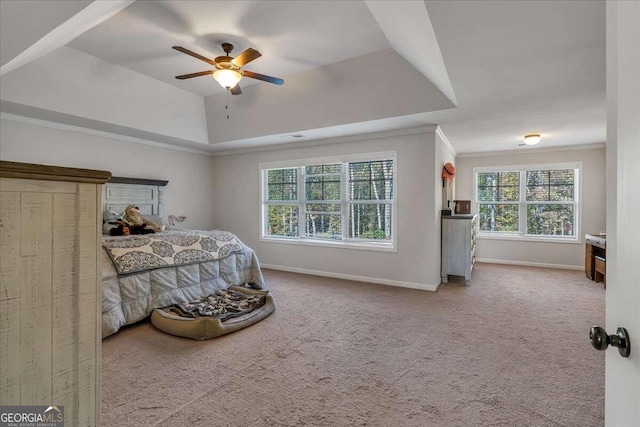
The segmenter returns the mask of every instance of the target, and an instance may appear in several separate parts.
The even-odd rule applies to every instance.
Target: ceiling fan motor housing
[[[230,53],[234,48],[234,46],[230,43],[222,43],[221,45],[224,52],[228,55],[230,54]]]
[[[215,61],[215,67],[218,69],[231,69],[237,71],[242,68],[230,62],[235,58],[228,56],[220,56],[215,58],[214,63]]]

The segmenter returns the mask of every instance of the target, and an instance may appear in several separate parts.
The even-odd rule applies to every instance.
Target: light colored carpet
[[[604,323],[604,291],[601,285],[587,280],[582,272],[479,264],[471,287],[453,283],[442,285],[436,293],[265,270],[265,276],[279,304],[275,314],[247,329],[213,340],[200,342],[166,335],[147,322],[126,329],[103,341],[103,426],[301,426],[567,426],[603,426],[604,405],[604,353],[591,348],[587,334],[591,325]]]

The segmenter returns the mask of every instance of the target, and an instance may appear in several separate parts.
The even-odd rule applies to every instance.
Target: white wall
[[[444,190],[442,183],[442,171],[445,164],[450,163],[456,165],[456,153],[452,151],[451,145],[445,141],[446,136],[439,130],[435,135],[435,160],[433,173],[435,185],[433,199],[433,222],[434,234],[439,237],[430,241],[433,246],[433,250],[436,254],[432,259],[432,268],[439,272],[441,267],[441,210],[446,207],[446,197],[443,196]],[[455,181],[454,179],[452,195],[455,195]]]
[[[185,215],[189,218],[184,223],[188,228],[205,229],[213,229],[214,219],[211,215],[213,208],[213,201],[211,196],[212,178],[210,157],[173,150],[142,145],[70,131],[53,129],[5,120],[0,120],[0,156],[2,160],[104,170],[108,170],[115,176],[169,180],[165,193],[165,214]]]
[[[436,196],[433,168],[435,163],[435,133],[429,132],[411,135],[391,136],[356,141],[217,157],[213,157],[213,180],[212,195],[215,200],[213,215],[216,228],[226,229],[236,234],[249,246],[255,249],[261,263],[287,267],[374,278],[386,280],[434,286],[439,283],[439,244],[440,234],[435,228],[436,220],[434,203]],[[365,153],[397,150],[397,253],[361,250],[348,248],[332,248],[268,242],[260,242],[260,180],[259,163],[270,161],[319,157],[341,154]]]
[[[203,98],[196,95],[68,47],[62,47],[41,58],[3,76],[0,82],[0,93],[2,100],[114,124],[200,143],[209,144]]]
[[[605,230],[605,147],[575,150],[538,152],[534,151],[512,154],[498,154],[473,157],[458,156],[456,167],[456,198],[462,200],[473,200],[473,167],[512,165],[543,164],[558,162],[582,162],[582,223],[581,234],[590,233],[597,233]],[[584,265],[584,239],[578,244],[572,243],[525,242],[509,240],[494,240],[478,238],[476,255],[477,259],[500,260],[518,263],[533,263],[580,267]]]

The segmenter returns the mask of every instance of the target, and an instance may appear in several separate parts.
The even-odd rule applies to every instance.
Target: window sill
[[[387,252],[397,252],[397,248],[390,244],[386,243],[362,243],[339,241],[330,241],[307,239],[293,239],[269,237],[261,237],[259,241],[269,243],[277,243],[297,245],[323,247],[346,249],[350,249]]]
[[[482,240],[502,240],[521,241],[532,242],[551,243],[574,244],[581,244],[582,242],[581,238],[577,237],[549,237],[551,236],[540,237],[528,235],[510,234],[496,234],[482,233],[478,232],[477,239]]]

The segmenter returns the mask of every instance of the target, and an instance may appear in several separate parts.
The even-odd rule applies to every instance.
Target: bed
[[[256,254],[233,234],[222,231],[188,230],[171,228],[160,233],[135,236],[103,236],[103,246],[101,256],[102,282],[102,338],[115,334],[123,326],[137,322],[149,316],[155,309],[202,298],[233,285],[249,287],[255,289],[265,289],[265,284]],[[125,178],[114,178],[103,187],[103,210],[122,211],[129,204],[137,205],[143,215],[164,216],[163,199],[163,188],[166,182]]]

